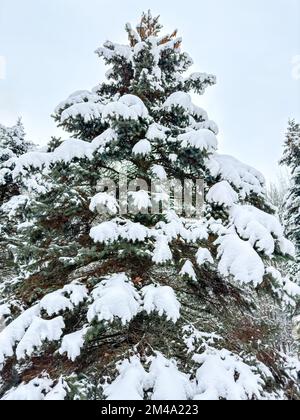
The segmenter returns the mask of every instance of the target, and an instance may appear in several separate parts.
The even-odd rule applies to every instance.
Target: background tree
[[[295,264],[292,265],[292,270],[294,274],[299,275],[300,259],[300,125],[293,120],[289,121],[288,131],[287,131],[283,157],[281,161],[281,165],[287,165],[291,171],[291,185],[287,194],[284,207],[284,223],[287,237],[296,245],[296,257]]]
[[[269,184],[267,193],[267,197],[270,203],[275,209],[282,223],[283,223],[283,216],[285,204],[285,200],[291,185],[290,177],[290,173],[286,170],[282,170],[274,180]]]
[[[14,158],[18,157],[30,150],[31,144],[25,140],[25,133],[22,121],[19,119],[14,127],[6,127],[0,124],[0,206],[13,196],[19,194],[19,186],[13,181],[11,171],[13,167]]]
[[[21,183],[14,180],[12,174],[13,169],[15,164],[15,160],[23,154],[29,151],[32,146],[25,138],[25,133],[22,121],[19,119],[15,125],[11,127],[6,127],[0,124],[0,217],[0,258],[1,262],[0,275],[0,283],[2,283],[12,271],[12,262],[10,257],[9,259],[7,237],[11,235],[12,226],[9,221],[9,216],[7,219],[2,210],[3,206],[8,202],[21,194]]]

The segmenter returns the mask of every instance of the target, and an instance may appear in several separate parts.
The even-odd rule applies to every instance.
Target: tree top
[[[159,23],[160,15],[153,17],[151,12],[149,9],[148,12],[143,12],[140,21],[136,27],[136,31],[132,29],[131,24],[127,23],[126,25],[126,29],[129,38],[130,46],[133,47],[139,42],[144,41],[151,37],[157,37],[161,31],[161,29],[164,27]],[[161,38],[159,45],[162,45],[172,40],[177,37],[178,30],[176,28],[172,33]],[[179,42],[174,47],[179,49],[181,41],[177,41]]]

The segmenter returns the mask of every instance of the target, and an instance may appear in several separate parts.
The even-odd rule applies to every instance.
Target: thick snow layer
[[[172,109],[177,107],[181,108],[189,114],[194,115],[204,120],[208,120],[208,117],[207,112],[193,104],[191,96],[187,93],[178,91],[170,95],[170,96],[165,102],[162,107],[167,110],[172,111]]]
[[[172,261],[173,258],[171,250],[166,236],[162,235],[158,235],[157,240],[156,238],[155,246],[152,257],[152,261],[156,263],[157,264],[164,264],[168,262]]]
[[[65,325],[62,317],[58,317],[50,320],[45,320],[39,317],[35,317],[24,335],[21,340],[16,349],[16,355],[18,360],[24,359],[26,355],[30,357],[35,349],[40,349],[45,341],[58,341],[62,336]]]
[[[71,391],[70,390],[67,384],[63,379],[62,376],[58,381],[56,385],[47,393],[45,397],[45,401],[60,401],[65,400],[65,399],[67,395],[67,391]]]
[[[62,111],[73,106],[73,105],[80,104],[93,103],[97,103],[99,100],[99,96],[86,90],[80,90],[82,91],[77,91],[73,93],[65,100],[60,103],[59,104],[56,108],[54,112],[58,114]]]
[[[168,130],[168,128],[163,126],[156,123],[152,123],[149,127],[147,132],[146,134],[146,138],[151,142],[156,140],[161,141],[162,141],[166,140],[167,136],[166,133]]]
[[[63,337],[61,346],[58,352],[62,355],[67,352],[67,356],[71,361],[75,362],[76,358],[80,356],[81,350],[81,349],[84,345],[84,340],[85,336],[88,331],[88,328],[84,328],[79,331],[66,335]]]
[[[12,173],[14,177],[17,177],[20,173],[24,173],[24,169],[30,169],[31,167],[42,170],[44,166],[48,166],[51,162],[51,160],[52,154],[41,152],[30,152],[21,156],[17,159],[16,159],[14,171],[13,169]]]
[[[87,316],[89,323],[96,319],[99,321],[104,321],[113,322],[117,318],[125,325],[133,319],[137,314],[140,308],[140,296],[127,276],[124,274],[116,274],[108,277],[93,289],[92,295],[94,302],[90,305]]]
[[[46,400],[51,401],[58,400],[60,401],[65,399],[67,395],[68,386],[61,378],[55,386],[54,383],[48,376],[44,376],[40,378],[36,378],[32,380],[27,384],[23,383],[17,387],[12,389],[6,393],[2,399],[4,401],[39,401]]]
[[[161,233],[167,237],[169,243],[171,240],[179,238],[177,237],[180,236],[183,238],[188,238],[189,236],[189,232],[185,227],[183,223],[183,219],[179,217],[178,216],[175,212],[171,211],[165,214],[165,216],[166,222],[159,222],[156,227]]]
[[[215,121],[209,120],[198,123],[192,118],[194,117],[190,117],[191,121],[191,124],[192,128],[199,130],[200,129],[206,129],[211,131],[216,135],[220,134],[219,133],[219,128]]]
[[[73,309],[73,305],[69,299],[64,296],[63,295],[63,294],[57,292],[53,292],[53,293],[48,294],[41,300],[40,304],[40,308],[46,311],[48,315],[48,316],[52,316],[61,312],[62,311],[66,311],[67,309],[71,311]]]
[[[106,221],[108,222],[103,222],[99,225],[92,228],[90,232],[90,237],[96,242],[107,244],[112,243],[117,241],[120,235],[120,228],[116,221]]]
[[[104,222],[99,225],[92,228],[90,232],[90,236],[94,241],[99,243],[108,244],[116,242],[120,238],[126,241],[131,242],[144,242],[150,233],[149,229],[139,223],[135,223],[128,220],[119,219],[115,219],[110,221]]]
[[[117,57],[124,58],[126,61],[131,62],[132,56],[132,48],[129,47],[131,46],[126,45],[118,44],[107,41],[104,45],[104,46],[97,49],[96,52],[100,57],[104,57],[105,59],[109,61],[115,57]]]
[[[49,316],[54,316],[52,315],[58,314],[62,311],[70,310],[71,312],[74,308],[74,305],[77,306],[85,300],[88,296],[88,292],[85,286],[80,284],[75,283],[71,283],[63,288],[56,291],[52,293],[47,294],[40,302],[40,308],[46,311]]]
[[[260,257],[254,249],[249,241],[244,241],[236,233],[230,233],[220,237],[216,242],[218,246],[218,258],[220,258],[219,266],[218,266],[220,274],[226,277],[232,275],[237,282],[244,283],[253,283],[254,287],[262,283],[265,272],[265,267]]]
[[[6,185],[7,181],[7,176],[11,174],[11,170],[10,170],[6,168],[2,168],[1,170],[0,168],[0,186],[2,186]]]
[[[51,162],[63,161],[67,163],[76,158],[80,159],[85,158],[91,159],[93,154],[93,145],[86,142],[81,140],[74,139],[65,140],[53,153],[53,155],[51,158]]]
[[[150,196],[148,191],[141,190],[139,191],[132,191],[128,193],[129,196],[131,200],[131,207],[132,207],[138,211],[144,211],[152,207],[152,204]]]
[[[104,386],[104,394],[108,400],[112,400],[119,401],[117,400],[130,401],[138,401],[144,399],[144,384],[146,380],[147,374],[142,365],[139,358],[136,355],[129,360],[125,360],[118,365],[117,367],[119,374],[117,378],[111,384]]]
[[[239,199],[238,195],[227,181],[222,181],[218,183],[217,183],[212,187],[210,189],[206,196],[206,199],[208,203],[216,204],[222,206],[224,206],[230,208],[239,201]]]
[[[10,305],[8,304],[0,304],[0,319],[5,316],[9,316],[11,313]]]
[[[63,111],[60,118],[62,123],[71,118],[76,119],[77,117],[81,117],[84,121],[86,123],[90,122],[89,121],[102,118],[102,113],[104,106],[103,104],[87,102],[82,102],[84,103],[75,104]]]
[[[6,161],[16,156],[15,155],[10,149],[6,148],[2,148],[0,143],[0,162],[3,161],[3,165],[4,164],[8,163]]]
[[[200,220],[196,220],[194,221],[189,223],[188,221],[185,225],[185,226],[187,230],[187,235],[182,237],[188,242],[195,243],[199,241],[206,240],[208,239],[208,229],[206,224],[205,221]]]
[[[150,234],[150,232],[148,228],[143,225],[139,223],[135,223],[128,220],[126,224],[122,226],[122,231],[120,235],[121,237],[122,238],[130,242],[144,242],[146,239]]]
[[[187,242],[191,243],[195,243],[201,240],[208,240],[208,232],[207,225],[201,220],[186,220],[180,217],[173,211],[168,211],[165,215],[166,222],[159,222],[156,226],[157,230],[162,234],[166,236],[168,241],[169,242],[180,237]]]
[[[62,293],[67,295],[73,305],[77,306],[83,302],[88,296],[88,291],[85,285],[75,282],[72,283],[67,285],[62,289],[61,290]]]
[[[227,350],[223,350],[207,349],[203,354],[193,355],[193,360],[201,365],[196,374],[197,384],[197,394],[194,399],[197,400],[218,400],[222,399],[229,400],[250,400],[254,398],[260,399],[263,390],[262,388],[263,382],[260,376],[254,373],[253,369],[247,365],[237,356],[231,353]]]
[[[105,120],[111,118],[117,118],[117,119],[121,118],[125,120],[137,120],[140,118],[146,119],[149,114],[147,109],[141,99],[136,96],[132,95],[123,95],[118,101],[109,103],[103,107],[102,115],[102,119]]]
[[[167,174],[163,166],[155,164],[151,167],[151,171],[154,176],[160,180],[163,181],[167,180]]]
[[[197,264],[201,267],[203,264],[208,263],[213,264],[214,262],[213,258],[209,250],[205,248],[199,248],[196,255]]]
[[[194,385],[190,380],[189,376],[183,373],[179,370],[175,361],[166,359],[161,353],[157,352],[155,356],[150,358],[149,362],[151,362],[148,374],[142,364],[139,357],[135,356],[121,362],[117,365],[118,375],[116,379],[110,384],[104,385],[104,394],[108,400],[143,400],[147,394],[150,395],[151,400],[160,400],[164,401],[173,400],[187,400],[192,399],[195,391]]]
[[[27,204],[29,200],[29,197],[25,195],[17,195],[19,196],[14,196],[7,202],[3,204],[0,208],[2,212],[6,214],[9,219],[12,219],[16,216],[17,212]]]
[[[284,234],[283,229],[277,217],[266,213],[250,205],[237,205],[232,208],[230,212],[230,220],[234,225],[238,233],[242,238],[247,240],[260,251],[265,253],[266,255],[270,256],[274,253],[277,240],[284,240]]]
[[[57,162],[63,161],[67,163],[76,158],[78,159],[82,159],[86,158],[91,159],[94,151],[93,144],[81,140],[73,139],[68,139],[63,142],[54,152],[49,153],[35,152],[31,152],[23,155],[18,158],[15,163],[16,163],[15,167],[13,171],[13,176],[16,177],[26,169],[30,169],[30,167],[41,170],[45,167],[47,168],[50,165]]]
[[[294,258],[296,255],[296,250],[294,244],[286,238],[282,237],[283,238],[278,239],[278,242],[279,248],[282,254],[290,256]]]
[[[113,129],[109,128],[108,129],[104,131],[101,135],[97,136],[91,143],[93,151],[97,151],[99,149],[100,153],[101,152],[111,143],[117,141],[118,137],[117,133],[113,130]]]
[[[180,274],[182,277],[187,276],[191,279],[196,282],[197,280],[197,278],[194,267],[191,261],[189,260],[187,260],[183,266],[180,272]]]
[[[253,193],[260,195],[265,194],[265,179],[260,172],[230,156],[226,155],[215,154],[207,160],[206,164],[212,176],[216,178],[219,177],[223,180],[227,181],[235,187],[239,192],[242,200]]]
[[[5,357],[12,357],[14,354],[14,348],[16,343],[20,341],[23,337],[27,329],[35,318],[40,312],[39,305],[36,305],[31,308],[25,311],[17,318],[8,325],[0,334],[0,367],[4,363]]]
[[[114,215],[118,213],[119,206],[117,201],[115,197],[112,195],[105,192],[103,192],[96,194],[91,200],[90,207],[89,207],[92,212],[96,212],[96,211],[100,214],[105,213],[109,213]]]
[[[300,296],[300,286],[287,278],[285,280],[284,290],[289,296],[293,298],[295,297],[299,298]]]
[[[282,275],[279,270],[272,266],[268,266],[270,267],[266,267],[266,275],[270,275],[276,282],[277,283],[281,286],[284,286],[283,279]]]
[[[25,311],[0,332],[0,368],[6,357],[10,357],[14,355],[14,349],[17,343],[19,343],[16,348],[16,354],[18,359],[24,358],[26,354],[30,356],[36,348],[39,349],[45,341],[57,341],[61,337],[64,326],[63,318],[60,317],[49,320],[41,319],[41,311],[45,310],[49,316],[51,316],[67,309],[71,310],[76,306],[83,302],[88,296],[88,292],[85,286],[78,283],[74,282],[55,292],[46,295],[40,302],[40,303]]]
[[[152,361],[150,368],[148,382],[148,387],[153,389],[153,393],[151,396],[151,400],[157,401],[184,400],[188,400],[192,398],[194,390],[188,375],[180,372],[175,361],[166,359],[161,353],[157,353],[156,357]]]
[[[149,315],[153,312],[158,312],[159,316],[166,315],[167,319],[172,321],[176,323],[180,317],[180,310],[181,306],[176,297],[174,290],[168,286],[150,285],[143,288],[142,290],[144,309]]]
[[[214,133],[207,129],[200,129],[198,130],[192,130],[178,136],[178,139],[181,143],[181,148],[194,148],[198,149],[202,151],[213,152],[217,149],[218,145],[218,141]]]
[[[146,139],[142,139],[144,140],[141,140],[134,146],[132,151],[134,155],[146,156],[146,155],[150,154],[152,149],[151,147],[151,143]]]
[[[111,129],[108,129],[99,136],[94,139],[91,143],[76,139],[67,139],[57,148],[52,152],[48,153],[44,152],[29,152],[14,160],[15,167],[12,173],[14,178],[23,173],[32,167],[41,171],[45,168],[47,168],[52,164],[59,162],[69,163],[75,159],[92,159],[94,153],[98,151],[102,152],[109,143],[117,140],[117,135],[115,131]]]

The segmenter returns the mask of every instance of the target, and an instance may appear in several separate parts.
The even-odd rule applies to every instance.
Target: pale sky
[[[167,31],[178,28],[183,40],[183,48],[190,53],[195,63],[193,70],[214,73],[218,79],[218,85],[208,89],[205,95],[197,98],[197,103],[208,111],[210,117],[218,123],[220,130],[219,140],[221,153],[230,154],[262,171],[270,181],[276,174],[288,118],[300,118],[300,0],[159,0],[113,0],[0,0],[0,123],[12,125],[18,116],[22,116],[30,140],[44,145],[52,135],[60,134],[50,116],[57,104],[75,90],[90,89],[104,79],[105,67],[93,51],[107,39],[118,42],[126,42],[124,24],[129,21],[135,25],[143,10],[151,9],[154,14],[160,14]],[[68,134],[63,132],[63,138],[68,138]]]

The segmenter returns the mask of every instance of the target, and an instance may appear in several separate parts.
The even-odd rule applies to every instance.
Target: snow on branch
[[[102,152],[107,145],[117,139],[117,134],[113,129],[109,128],[91,142],[87,142],[79,139],[68,139],[63,141],[61,145],[52,152],[47,153],[43,152],[29,152],[14,160],[15,167],[12,173],[14,178],[17,178],[19,175],[24,173],[31,168],[37,169],[41,171],[45,168],[48,169],[52,165],[58,162],[70,163],[73,159],[92,159],[95,152]]]
[[[174,290],[168,286],[150,285],[143,288],[141,292],[143,296],[144,309],[149,316],[153,312],[157,312],[161,316],[166,315],[167,320],[172,320],[175,324],[180,317],[180,308],[181,306],[176,297]]]
[[[172,109],[178,107],[178,108],[182,108],[186,113],[197,116],[198,118],[202,118],[204,120],[208,120],[208,116],[206,112],[201,108],[193,104],[190,94],[186,93],[187,92],[177,91],[179,92],[172,93],[167,99],[164,103],[162,108],[168,111],[172,111]]]
[[[6,401],[58,401],[65,400],[69,388],[65,381],[61,377],[56,383],[47,375],[45,373],[42,377],[33,379],[27,384],[23,383],[20,385],[8,391],[1,400]]]
[[[35,349],[39,349],[45,342],[58,341],[61,337],[65,325],[62,317],[58,317],[50,320],[46,320],[42,318],[42,311],[47,311],[48,317],[66,310],[72,310],[86,299],[88,295],[86,287],[78,283],[71,283],[58,291],[48,294],[37,304],[31,308],[26,310],[22,313],[5,328],[0,333],[0,368],[7,357],[11,357],[16,353],[17,359],[22,359],[32,354]]]
[[[170,400],[187,400],[192,399],[194,392],[193,386],[188,375],[180,371],[175,360],[171,360],[164,357],[161,353],[157,352],[156,356],[152,358],[152,362],[149,371],[148,386],[153,388],[153,393],[151,396],[151,400],[169,401]]]
[[[227,277],[231,275],[238,282],[243,284],[252,283],[255,287],[262,283],[265,272],[264,264],[260,257],[254,249],[249,241],[243,241],[237,234],[229,233],[223,236],[220,236],[215,245],[219,245],[218,250],[218,257],[220,260],[218,268],[221,275]]]
[[[190,130],[185,133],[178,136],[178,139],[181,143],[181,148],[194,148],[198,149],[202,151],[213,152],[217,149],[218,141],[215,135],[211,130],[205,129],[201,129],[197,130]]]
[[[92,120],[101,119],[102,117],[102,113],[104,106],[103,104],[97,103],[84,102],[84,103],[75,104],[71,106],[64,111],[62,113],[60,119],[61,123],[63,123],[71,118],[75,119],[79,116],[83,118],[84,122],[87,123],[91,121]]]
[[[184,264],[180,272],[180,274],[182,277],[186,277],[186,276],[195,282],[197,282],[197,275],[196,275],[194,267],[191,261],[189,260],[187,260]]]
[[[101,213],[108,212],[113,215],[118,213],[119,206],[117,201],[115,197],[111,194],[104,192],[103,192],[96,194],[91,200],[90,207],[89,207],[92,212],[96,212],[97,210],[101,215]]]
[[[132,95],[123,95],[119,100],[115,102],[111,102],[104,106],[102,112],[102,119],[105,120],[112,118],[121,118],[125,120],[137,120],[140,118],[144,118],[144,119],[148,118],[149,114],[147,109],[141,99],[136,96]]]
[[[238,195],[227,181],[222,181],[218,183],[217,183],[213,186],[210,189],[206,196],[206,198],[207,202],[213,204],[230,208],[239,201],[239,199]]]
[[[38,304],[25,311],[17,318],[8,325],[0,334],[0,368],[4,362],[6,357],[12,357],[14,354],[14,349],[16,342],[20,342],[24,336],[25,332],[30,326],[35,318],[41,312]]]
[[[64,336],[62,340],[61,346],[58,352],[62,355],[67,352],[67,357],[73,362],[75,362],[76,358],[80,356],[82,347],[84,346],[85,337],[88,331],[88,327],[84,327],[84,328],[74,333],[69,334]]]
[[[112,400],[137,401],[144,399],[144,384],[147,378],[147,374],[141,363],[139,358],[136,356],[132,356],[129,360],[125,360],[121,362],[117,365],[118,375],[116,379],[110,384],[104,387],[104,394],[108,400]]]
[[[117,218],[110,221],[104,222],[99,225],[92,228],[90,232],[90,237],[96,242],[106,244],[110,244],[115,242],[121,239],[130,242],[144,242],[148,238],[150,234],[150,230],[141,224],[132,222],[129,220],[125,220]]]
[[[16,349],[16,355],[18,360],[24,359],[27,356],[31,356],[35,349],[40,349],[45,341],[57,341],[61,338],[65,324],[62,317],[58,317],[50,320],[45,320],[39,317],[35,317],[27,330],[21,340]]]
[[[260,210],[253,206],[247,205],[235,205],[230,212],[230,221],[232,222],[241,238],[248,240],[251,244],[254,247],[259,251],[263,252],[270,257],[275,251],[275,246],[277,243],[280,249],[283,242],[285,243],[283,226],[282,228],[279,220],[276,216],[268,214]],[[284,248],[282,251],[286,251]]]
[[[238,191],[241,199],[244,199],[252,194],[255,194],[259,196],[264,196],[266,191],[265,188],[265,179],[260,172],[230,156],[226,155],[215,154],[208,158],[206,164],[212,176],[216,178],[221,177],[222,180],[227,181]]]
[[[262,395],[264,382],[259,375],[255,373],[255,369],[244,363],[241,358],[225,349],[219,351],[215,349],[209,348],[202,354],[197,354],[193,356],[193,360],[202,366],[196,372],[197,386],[197,393],[194,400],[246,400],[259,399]]]
[[[45,310],[50,317],[63,311],[70,310],[71,312],[74,308],[74,305],[77,306],[85,300],[88,296],[88,292],[85,286],[80,284],[73,283],[64,287],[64,288],[48,294],[40,300],[40,309]]]
[[[119,319],[124,326],[136,316],[140,309],[141,302],[140,297],[134,286],[125,273],[121,274],[116,274],[108,277],[95,287],[92,293],[93,301],[88,310],[87,318],[90,323],[95,319],[99,321],[107,321],[111,323],[116,319]]]
[[[155,245],[152,257],[153,262],[157,264],[164,264],[168,262],[172,261],[173,258],[171,250],[166,236],[164,235],[158,235],[155,242]]]

